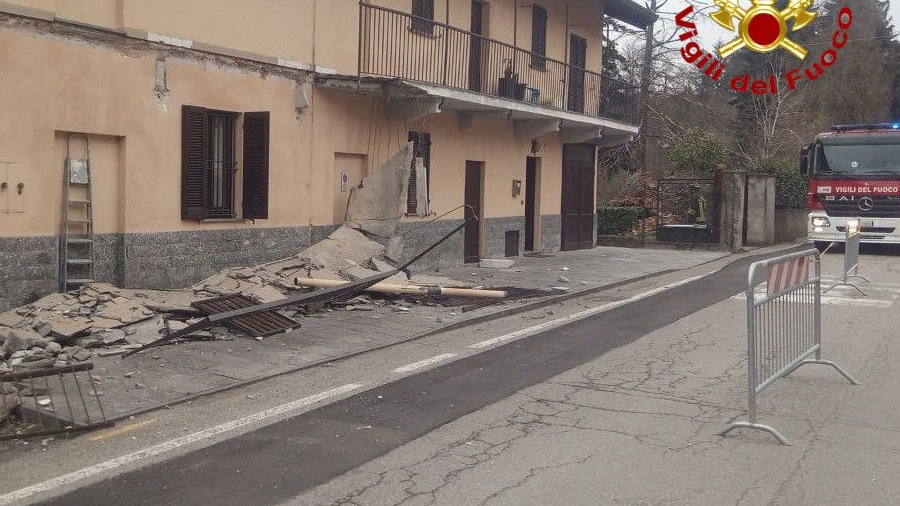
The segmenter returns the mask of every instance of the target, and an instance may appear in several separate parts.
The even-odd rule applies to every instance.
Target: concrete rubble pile
[[[295,277],[352,281],[394,269],[402,255],[402,238],[395,234],[405,205],[412,155],[411,143],[352,191],[347,214],[347,224],[338,228],[326,238],[292,257],[253,267],[229,267],[184,290],[135,290],[119,288],[107,283],[92,283],[74,291],[51,294],[35,302],[0,314],[0,373],[56,367],[89,360],[95,353],[100,356],[116,355],[151,342],[168,332],[179,330],[199,320],[203,315],[190,305],[194,302],[220,296],[241,294],[259,303],[278,301],[295,291],[308,289],[294,285]],[[399,273],[384,282],[391,284],[456,287],[472,286],[442,277]],[[409,311],[409,303],[364,295],[341,305],[349,310],[371,310],[376,305],[390,304],[395,311]],[[227,330],[222,327],[193,336],[208,339],[227,339]],[[287,308],[283,313],[292,317],[305,312],[303,308]]]
[[[0,337],[2,357],[0,361],[0,373],[56,367],[89,360],[96,350],[101,355],[117,354],[157,339],[164,328],[176,329],[184,326],[194,318],[201,316],[198,311],[190,306],[193,301],[205,298],[189,290],[166,291],[121,289],[106,283],[93,283],[70,292],[51,294],[32,303],[0,314]]]

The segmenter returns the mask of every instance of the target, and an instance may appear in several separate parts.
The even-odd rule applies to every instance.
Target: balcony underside
[[[506,98],[437,85],[392,78],[328,75],[318,78],[315,83],[320,88],[382,97],[388,102],[390,119],[401,120],[412,120],[432,114],[455,112],[461,116],[460,127],[465,128],[465,118],[480,116],[504,118],[511,122],[517,136],[525,138],[534,138],[558,132],[563,143],[589,143],[601,146],[608,146],[628,142],[638,133],[639,127],[611,119],[552,108]]]

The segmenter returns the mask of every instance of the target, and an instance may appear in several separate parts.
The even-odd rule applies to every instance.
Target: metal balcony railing
[[[360,2],[359,75],[399,78],[451,87],[536,104],[541,106],[634,123],[639,95],[638,87],[613,78],[518,48],[514,46],[439,22],[391,9]]]

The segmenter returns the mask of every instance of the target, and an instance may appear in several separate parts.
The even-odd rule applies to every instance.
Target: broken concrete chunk
[[[2,348],[4,355],[7,356],[17,351],[29,349],[38,345],[42,345],[44,341],[41,335],[34,331],[29,329],[11,329],[8,333]]]
[[[45,309],[49,309],[61,304],[69,303],[73,298],[67,294],[63,293],[52,293],[40,299],[34,303],[34,305]]]
[[[32,328],[39,334],[43,337],[45,337],[49,335],[52,329],[52,324],[49,322],[38,322],[40,323],[33,324]]]
[[[363,179],[360,185],[351,189],[345,223],[346,225],[386,239],[395,236],[398,223],[402,215],[402,206],[407,202],[407,191],[413,154],[413,143],[409,142],[406,146],[385,163],[371,176]]]
[[[71,357],[76,361],[81,362],[89,360],[92,356],[92,352],[86,349],[81,349]]]
[[[385,249],[382,245],[370,239],[360,232],[346,226],[341,226],[333,232],[325,239],[313,245],[301,252],[302,256],[310,258],[312,262],[334,271],[339,271],[355,265],[366,265],[374,258],[382,255]]]
[[[46,350],[50,353],[54,354],[55,355],[60,353],[62,349],[62,347],[59,343],[50,341],[47,345]]]
[[[91,331],[95,332],[100,331],[117,328],[122,326],[124,324],[120,321],[95,315],[90,318],[91,324]]]
[[[93,335],[100,338],[103,345],[107,345],[119,342],[125,340],[126,336],[125,331],[120,329],[112,329]]]
[[[33,352],[23,358],[23,363],[32,362],[45,359],[51,358],[53,354],[46,350],[37,348],[32,351]]]
[[[382,273],[390,272],[396,268],[387,262],[377,258],[373,258],[372,263],[376,270]]]
[[[175,332],[183,329],[189,326],[188,325],[188,324],[180,321],[174,320],[169,320],[168,323],[170,331]]]
[[[93,348],[100,347],[104,345],[103,339],[96,335],[92,335],[86,337],[78,338],[74,341],[77,345],[83,348]]]
[[[287,298],[284,294],[275,288],[268,286],[262,286],[249,293],[249,296],[260,303],[266,303],[278,301]]]
[[[317,270],[311,270],[309,273],[309,277],[313,279],[323,279],[344,281],[344,279],[340,276],[332,271],[327,269],[319,269]]]
[[[47,358],[43,359],[29,362],[23,362],[20,364],[18,366],[27,370],[36,370],[51,367],[56,363],[57,359],[53,358]]]
[[[380,274],[379,272],[364,268],[360,267],[354,267],[344,271],[344,274],[352,280],[358,280],[373,276]]]
[[[79,318],[69,318],[53,322],[51,330],[51,335],[58,338],[69,339],[83,333],[92,327],[92,323],[87,320]]]
[[[26,322],[26,318],[18,314],[14,311],[8,311],[0,314],[0,326],[13,327],[18,327],[22,325]]]

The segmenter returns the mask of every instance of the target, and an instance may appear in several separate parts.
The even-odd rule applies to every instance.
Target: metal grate
[[[259,336],[266,337],[299,326],[299,322],[271,310],[267,310],[234,318],[228,322],[252,336]],[[227,312],[233,310],[247,308],[258,305],[256,302],[242,295],[230,295],[211,299],[194,302],[192,306],[209,315]]]
[[[93,429],[113,425],[107,418],[90,372],[94,363],[83,363],[74,365],[31,371],[0,374],[0,396],[2,403],[0,430],[0,440],[24,438]]]

